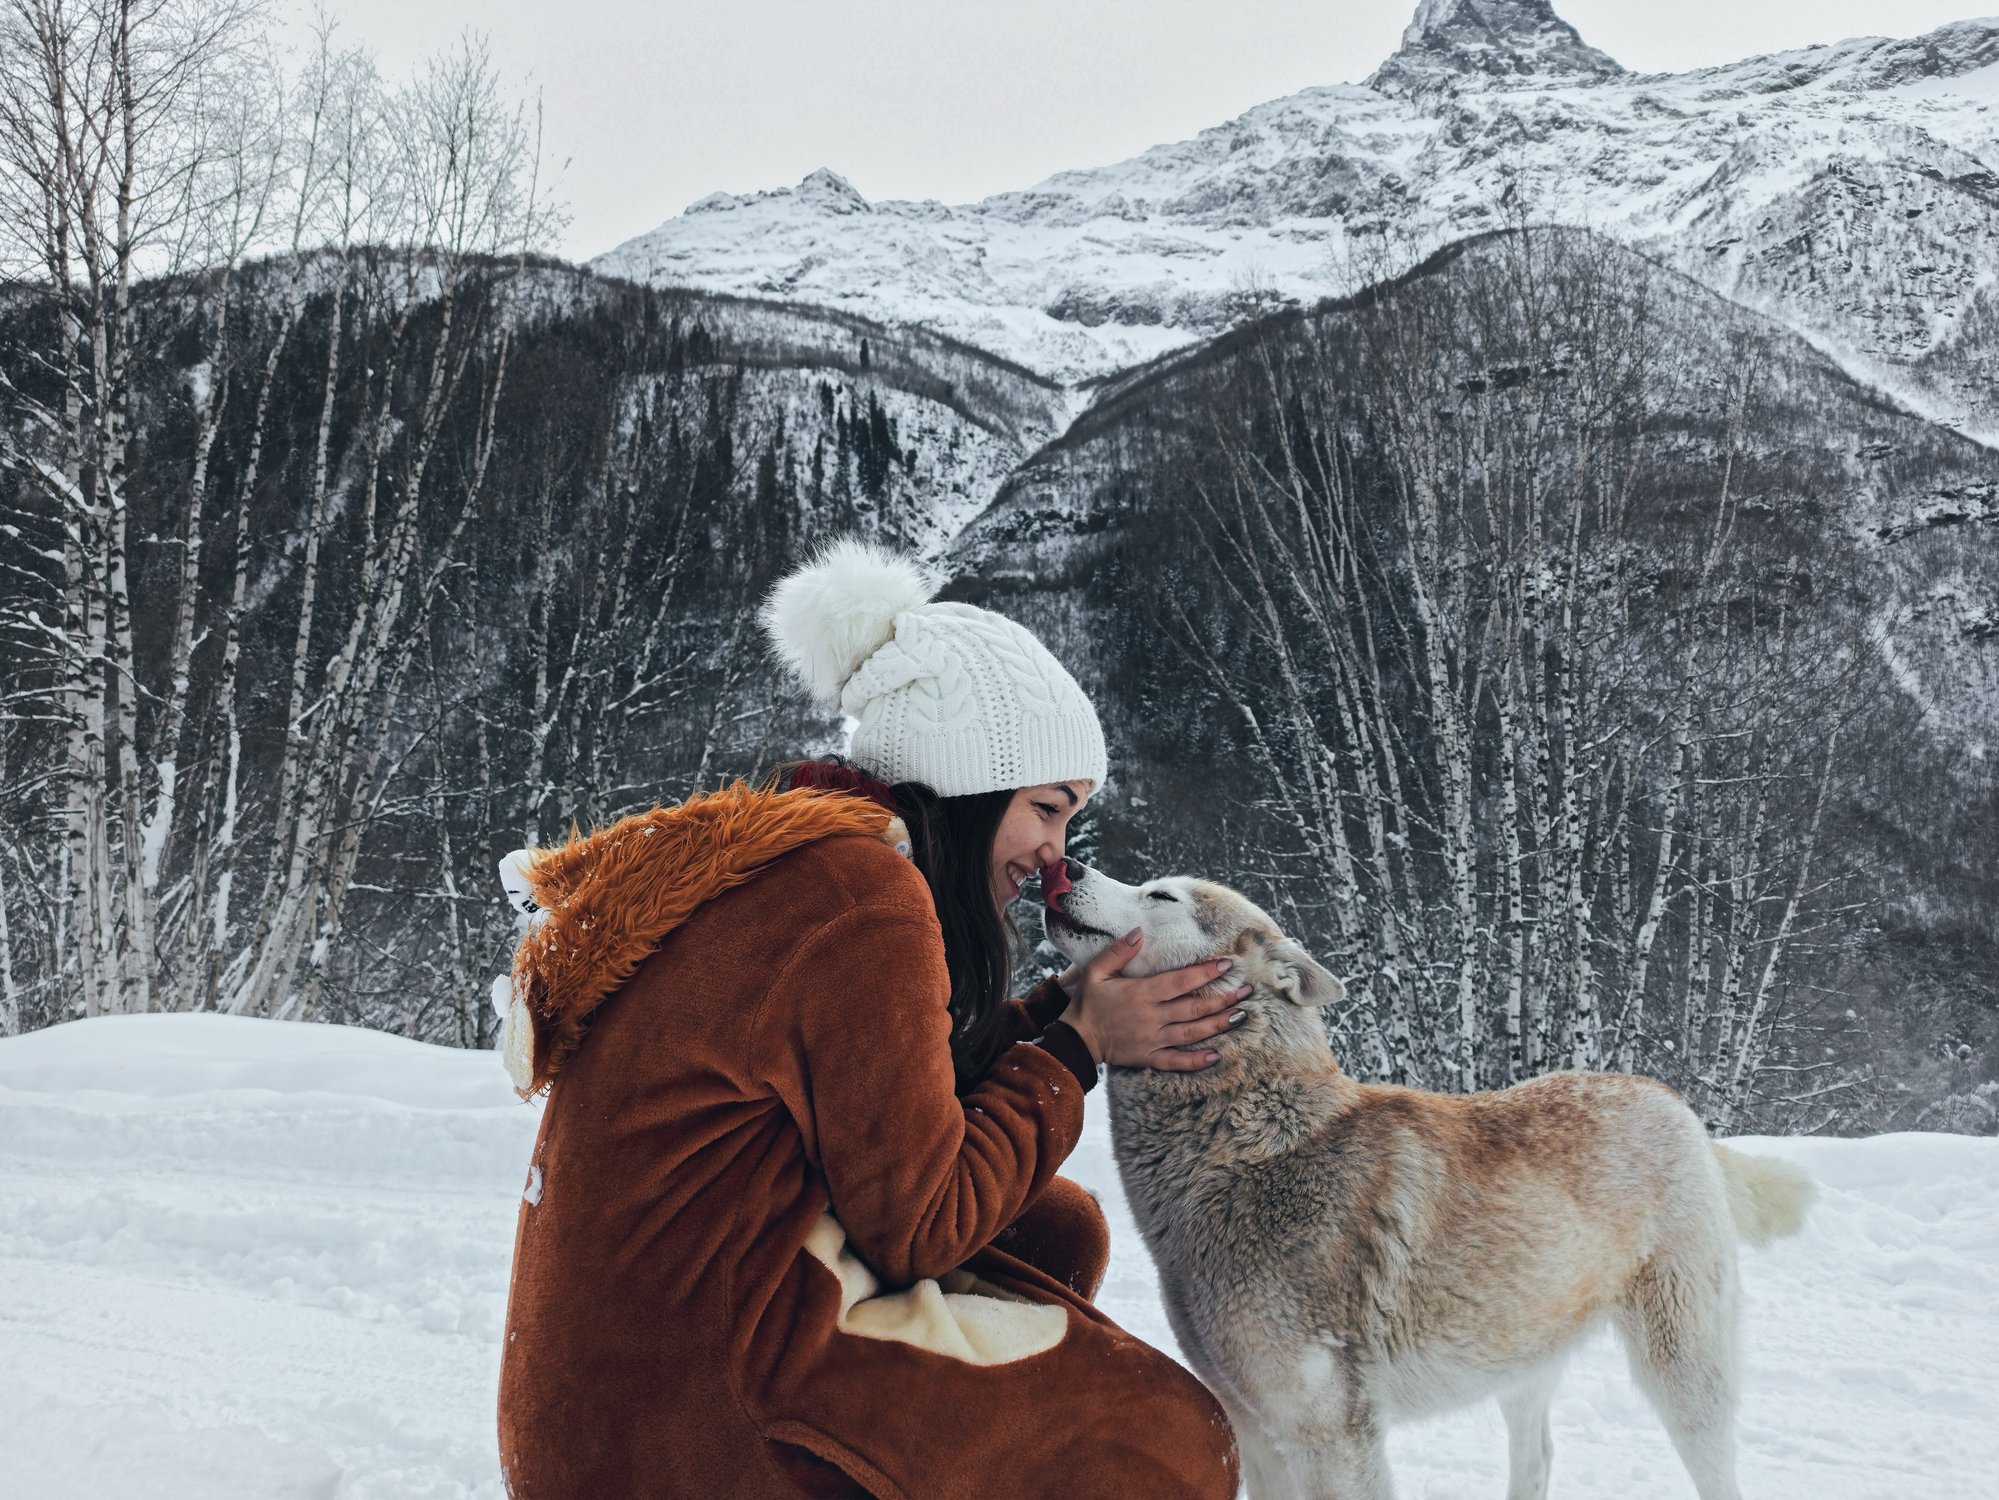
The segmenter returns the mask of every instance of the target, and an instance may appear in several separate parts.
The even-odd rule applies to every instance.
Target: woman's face
[[[999,824],[993,840],[991,877],[995,903],[1001,911],[1018,898],[1021,885],[1044,866],[1063,858],[1069,821],[1088,802],[1094,783],[1084,779],[1017,789]]]

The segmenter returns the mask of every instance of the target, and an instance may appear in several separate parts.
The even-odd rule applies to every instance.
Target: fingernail
[[[1204,1054],[1205,1061],[1211,1065],[1220,1061],[1220,1054],[1212,1051]]]
[[[1246,1010],[1238,1010],[1231,1013],[1228,1018],[1231,1025],[1239,1025],[1246,1019],[1248,1014]]]
[[[1234,998],[1245,998],[1251,994],[1254,988],[1249,984],[1245,983],[1234,992]]]
[[[1225,972],[1235,966],[1235,961],[1231,958],[1226,958],[1218,961],[1217,966],[1218,972]]]
[[[1122,941],[1127,944],[1132,944],[1136,943],[1142,932],[1142,927],[1135,927],[1124,935]]]

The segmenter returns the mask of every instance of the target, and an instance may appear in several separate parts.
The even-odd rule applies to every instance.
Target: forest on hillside
[[[1370,1075],[1453,1089],[1489,1088],[1561,1066],[1642,1071],[1675,1084],[1715,1124],[1810,1130],[1919,1123],[1988,1128],[1999,912],[1990,878],[1999,796],[1983,749],[1998,702],[1984,629],[1995,538],[1970,520],[1999,477],[1991,452],[1882,401],[1801,342],[1642,257],[1586,232],[1523,228],[1461,243],[1312,312],[1280,313],[1124,378],[1019,474],[961,541],[966,596],[1016,613],[1062,647],[1100,699],[1125,776],[1100,816],[1109,861],[1229,872],[1346,975],[1351,1009],[1334,1022],[1341,1055]]]

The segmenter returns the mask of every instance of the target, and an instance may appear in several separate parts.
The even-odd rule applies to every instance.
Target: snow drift
[[[196,1015],[101,1018],[0,1041],[0,1463],[16,1500],[111,1494],[148,1500],[398,1500],[501,1495],[492,1415],[513,1227],[537,1112],[515,1100],[496,1059],[353,1029]],[[1800,1163],[1819,1181],[1821,1195],[1801,1237],[1745,1256],[1747,1393],[1740,1421],[1745,1494],[1830,1500],[1983,1496],[1999,1463],[1999,1383],[1989,1353],[1999,1329],[1999,1140],[1906,1135],[1860,1140],[1741,1140],[1744,1152]],[[1685,1476],[1607,1341],[1596,1342],[1568,1373],[1556,1402],[1556,1495],[1684,1496]],[[1396,1431],[1390,1453],[1403,1494],[1449,1500],[1502,1493],[1505,1441],[1496,1410],[1479,1409]],[[1105,1197],[1116,1248],[1102,1303],[1128,1327],[1171,1349],[1154,1277],[1118,1191],[1102,1105],[1067,1170]]]

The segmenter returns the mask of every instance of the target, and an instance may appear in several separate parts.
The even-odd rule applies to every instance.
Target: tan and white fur
[[[1509,1500],[1545,1496],[1551,1458],[1548,1407],[1566,1353],[1605,1321],[1623,1337],[1637,1381],[1662,1418],[1703,1500],[1736,1500],[1733,1421],[1738,1388],[1736,1238],[1759,1242],[1797,1229],[1814,1190],[1797,1168],[1716,1147],[1676,1092],[1644,1077],[1561,1073],[1491,1093],[1457,1097],[1356,1082],[1338,1068],[1319,1009],[1343,998],[1343,985],[1244,896],[1213,883],[1174,877],[1131,888],[1085,868],[1046,919],[1050,940],[1080,962],[1136,926],[1147,938],[1128,973],[1153,973],[1226,952],[1238,962],[1217,988],[1253,985],[1240,1026],[1202,1046],[1222,1054],[1213,1068],[1191,1073],[1113,1067],[1107,1084],[1116,1155],[1128,1200],[1160,1274],[1166,1310],[1185,1357],[1226,1406],[1236,1429],[1250,1500],[1386,1500],[1391,1491],[1383,1444],[1387,1425],[1492,1396],[1500,1401],[1510,1436]]]

